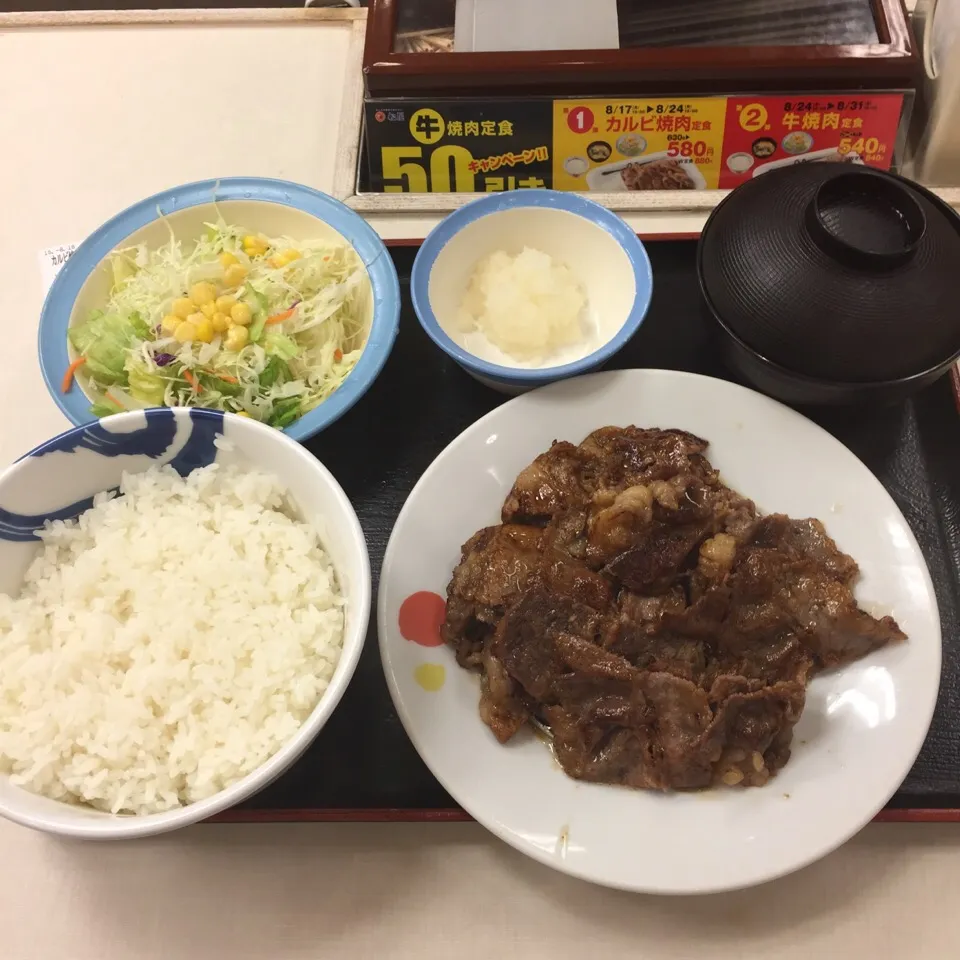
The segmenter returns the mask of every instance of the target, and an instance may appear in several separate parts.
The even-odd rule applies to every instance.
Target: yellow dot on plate
[[[445,669],[443,665],[432,663],[424,663],[416,667],[414,671],[414,679],[425,691],[432,692],[440,691],[445,681]]]

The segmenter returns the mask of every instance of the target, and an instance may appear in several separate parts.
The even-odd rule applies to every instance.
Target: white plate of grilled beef
[[[729,382],[673,371],[635,370],[604,373],[556,384],[510,401],[471,426],[436,459],[413,490],[394,527],[381,574],[378,616],[382,659],[394,703],[410,738],[435,776],[465,810],[516,849],[568,874],[613,887],[660,893],[698,893],[750,886],[796,870],[833,850],[865,825],[894,793],[916,758],[931,720],[940,679],[941,639],[935,594],[921,552],[905,519],[877,479],[849,450],[813,422],[769,399]]]

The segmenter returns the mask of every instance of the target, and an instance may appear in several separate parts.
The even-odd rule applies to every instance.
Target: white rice
[[[297,519],[276,479],[262,473],[214,465],[194,472],[184,480],[168,467],[123,477],[120,497],[101,496],[78,521],[54,522],[41,533],[43,543],[16,600],[0,593],[0,770],[24,788],[52,799],[85,804],[111,812],[145,814],[166,810],[211,796],[258,767],[294,735],[328,686],[342,649],[343,604],[334,571],[313,527]]]

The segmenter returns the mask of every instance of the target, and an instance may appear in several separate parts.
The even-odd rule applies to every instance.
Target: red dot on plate
[[[422,646],[430,647],[441,646],[443,641],[439,630],[445,619],[445,600],[438,594],[428,591],[419,591],[406,598],[401,605],[398,618],[401,635],[407,640]]]

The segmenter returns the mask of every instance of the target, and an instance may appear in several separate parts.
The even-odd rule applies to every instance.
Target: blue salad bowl
[[[344,241],[355,250],[367,274],[357,287],[365,338],[358,361],[340,385],[324,400],[282,429],[293,440],[303,441],[335,422],[360,399],[380,373],[397,337],[401,292],[394,264],[380,238],[363,218],[331,197],[305,186],[280,180],[244,177],[203,181],[172,188],[137,203],[106,222],[80,244],[58,274],[47,295],[41,312],[38,343],[40,364],[45,382],[56,404],[74,425],[83,425],[98,418],[91,410],[90,384],[81,366],[71,386],[65,389],[64,376],[77,356],[68,342],[69,327],[87,320],[93,311],[106,305],[115,278],[110,255],[119,249],[140,246],[156,251],[173,236],[186,245],[199,239],[209,223],[220,220],[256,234],[288,237],[295,241],[328,240]]]

